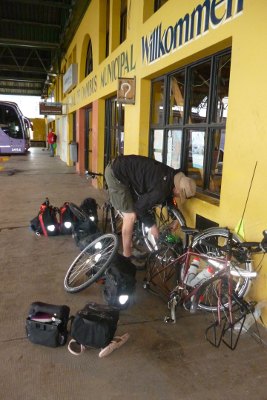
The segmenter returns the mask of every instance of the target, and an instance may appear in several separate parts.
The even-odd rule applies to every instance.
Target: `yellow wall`
[[[35,119],[31,119],[31,121],[33,125],[33,140],[36,141],[46,141],[46,130],[45,119],[43,118],[33,118]]]
[[[98,122],[95,127],[95,148],[98,152],[94,165],[100,167],[103,163],[104,111],[104,98],[117,94],[117,76],[113,79],[102,79],[112,63],[128,59],[121,71],[121,77],[136,77],[136,105],[125,105],[125,154],[134,153],[148,155],[148,140],[150,93],[150,80],[165,73],[231,46],[232,50],[231,73],[223,175],[220,202],[216,204],[197,197],[187,202],[183,209],[187,217],[188,225],[194,225],[196,213],[216,222],[221,226],[235,227],[241,218],[247,198],[255,165],[257,164],[244,218],[245,240],[261,240],[263,229],[267,228],[266,198],[267,194],[267,148],[266,115],[267,103],[265,77],[267,69],[267,48],[266,44],[267,30],[267,0],[261,0],[228,0],[215,1],[217,18],[222,18],[222,23],[214,27],[210,26],[207,32],[197,37],[181,47],[150,64],[142,63],[141,42],[143,36],[148,36],[161,22],[162,31],[193,11],[196,6],[204,4],[204,0],[170,0],[156,13],[148,17],[151,12],[150,2],[144,11],[143,5],[146,0],[128,0],[127,40],[118,46],[116,26],[113,21],[110,40],[112,51],[107,59],[102,56],[105,37],[104,27],[101,21],[101,11],[104,3],[98,0],[92,0],[90,5],[70,46],[65,58],[69,58],[75,48],[79,70],[78,77],[82,77],[80,61],[84,58],[83,44],[87,34],[93,43],[94,67],[93,72],[79,83],[75,89],[61,100],[69,105],[69,113],[101,99],[98,105]],[[258,300],[267,298],[267,263],[263,260],[260,275],[252,289],[253,296]],[[223,17],[228,4],[232,4],[233,12],[238,5],[243,5],[243,12],[224,22]],[[117,1],[111,0],[111,9],[116,10]]]

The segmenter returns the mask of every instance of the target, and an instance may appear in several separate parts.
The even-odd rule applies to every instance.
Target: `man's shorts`
[[[129,187],[121,183],[115,176],[112,169],[111,163],[109,163],[105,170],[105,178],[108,188],[109,197],[112,205],[117,210],[127,213],[134,212],[134,204],[132,196]]]

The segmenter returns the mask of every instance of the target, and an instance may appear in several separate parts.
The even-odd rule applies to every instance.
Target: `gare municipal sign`
[[[214,29],[228,21],[228,20],[241,14],[243,10],[243,0],[206,0],[201,4],[196,6],[191,14],[187,14],[178,20],[175,25],[169,25],[162,33],[162,24],[158,25],[149,36],[143,36],[141,44],[142,48],[142,62],[148,64],[155,61],[168,54],[177,50],[178,48],[208,32],[210,28]],[[235,2],[235,8],[233,5]]]

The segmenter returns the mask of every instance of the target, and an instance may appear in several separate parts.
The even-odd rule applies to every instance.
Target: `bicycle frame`
[[[168,303],[168,305],[171,310],[171,318],[168,322],[176,323],[175,309],[178,304],[185,304],[188,300],[191,303],[190,310],[191,313],[195,313],[197,310],[200,297],[204,290],[208,286],[214,281],[224,276],[228,276],[229,281],[231,276],[230,267],[228,256],[225,260],[220,259],[220,263],[223,267],[218,271],[211,277],[205,280],[203,283],[196,287],[192,288],[186,284],[184,279],[180,281],[170,294],[170,300]],[[169,269],[172,264],[179,264],[180,268],[184,267],[184,278],[187,274],[188,270],[190,266],[190,260],[195,257],[197,257],[203,262],[219,261],[217,257],[212,257],[208,255],[204,254],[200,254],[194,251],[192,251],[190,247],[187,251],[180,256],[165,267]],[[179,290],[180,301],[173,300],[176,295]],[[222,304],[218,304],[218,311],[220,308]]]
[[[185,227],[184,231],[192,237],[189,245],[178,257],[169,257],[168,249],[163,253],[158,252],[153,256],[157,258],[149,271],[149,278],[144,285],[145,288],[149,287],[149,283],[155,283],[157,276],[161,276],[161,282],[167,287],[168,282],[173,276],[172,270],[177,272],[177,282],[173,289],[168,292],[168,307],[170,311],[170,316],[165,317],[165,322],[176,323],[176,305],[182,305],[193,314],[199,309],[212,312],[215,321],[209,325],[205,333],[206,339],[214,346],[218,348],[222,342],[233,351],[236,347],[241,333],[249,329],[244,324],[248,315],[252,313],[252,319],[255,308],[253,302],[248,302],[242,297],[248,292],[243,290],[245,284],[248,289],[252,278],[256,277],[257,273],[253,271],[253,261],[250,256],[254,253],[267,253],[267,231],[263,232],[264,239],[260,242],[239,242],[227,228],[214,228],[214,234],[211,229],[194,236],[195,231]],[[210,277],[198,271],[203,267],[203,263],[215,267]],[[209,243],[208,238],[217,238],[221,237],[227,240],[226,245],[213,240]],[[192,265],[191,261],[195,256],[199,259],[200,269],[197,264],[193,269],[189,270]],[[261,337],[256,323],[255,331],[252,335],[258,339]],[[190,274],[195,276],[188,280]],[[200,280],[193,278],[199,276]],[[241,268],[245,263],[245,269]],[[158,265],[157,260],[161,262]]]
[[[174,258],[164,266],[163,263],[165,257],[159,257],[161,260],[161,268],[153,271],[155,272],[150,274],[149,281],[143,286],[148,287],[150,282],[153,284],[158,276],[163,277],[160,282],[164,285],[162,289],[168,297],[170,299],[168,303],[169,307],[171,310],[171,318],[168,318],[168,322],[176,323],[175,312],[175,308],[177,304],[186,304],[188,300],[191,303],[190,312],[196,312],[201,294],[202,294],[211,283],[224,277],[228,280],[228,308],[231,309],[232,294],[233,290],[232,286],[233,277],[237,276],[249,278],[255,278],[256,273],[240,269],[231,263],[231,253],[229,252],[222,257],[212,256],[208,254],[196,252],[189,246],[182,254]],[[217,265],[216,272],[209,278],[204,280],[199,286],[192,288],[188,285],[186,283],[185,279],[191,263],[191,261],[194,257],[198,257],[200,260],[200,264]],[[178,277],[181,277],[182,267],[183,269],[183,279],[179,278],[177,283],[175,287],[169,292],[167,287],[168,281],[173,275],[170,271],[173,269],[176,273]],[[217,307],[218,311],[221,309],[222,305],[218,303]],[[218,298],[220,300],[220,292]]]

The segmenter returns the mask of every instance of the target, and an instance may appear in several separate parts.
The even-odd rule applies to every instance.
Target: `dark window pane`
[[[169,124],[180,124],[183,122],[184,110],[184,96],[185,74],[184,70],[183,70],[171,76],[170,81],[170,95],[169,102],[170,106],[169,111]]]
[[[92,48],[92,44],[91,39],[88,44],[87,52],[86,63],[85,72],[85,76],[89,75],[92,72],[93,68],[93,59]]]
[[[208,104],[210,83],[211,65],[211,61],[208,61],[204,63],[191,68],[190,73],[190,96],[189,100],[190,104],[189,115],[189,119],[188,123],[200,123],[207,122],[207,108]]]
[[[0,125],[1,129],[9,136],[16,139],[22,139],[23,137],[23,132],[20,120],[19,119],[17,114],[13,108],[8,106],[4,106],[1,108]]]
[[[109,29],[110,17],[110,0],[106,0],[106,50],[105,52],[106,58],[109,54]]]
[[[165,4],[168,0],[154,0],[154,12],[156,12],[161,6]]]
[[[163,124],[164,120],[164,82],[165,81],[162,80],[155,82],[152,85],[152,111],[151,122],[154,126],[155,125]]]
[[[121,43],[126,39],[127,31],[127,0],[121,0],[121,8],[120,25],[120,43]]]

